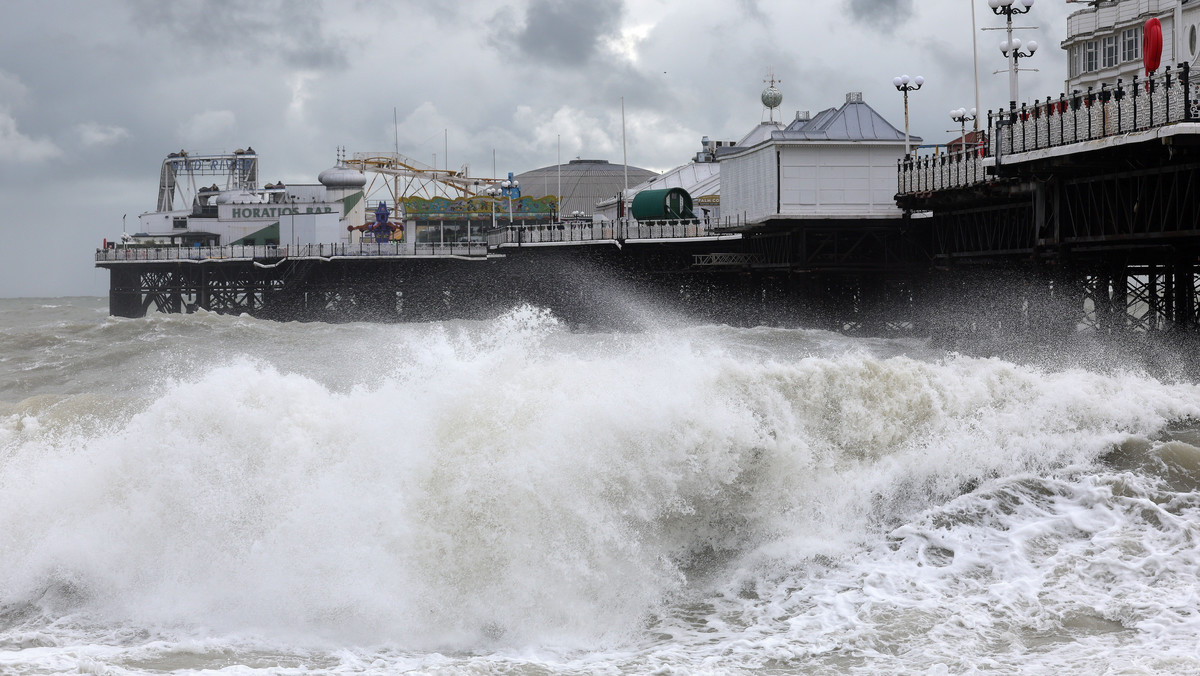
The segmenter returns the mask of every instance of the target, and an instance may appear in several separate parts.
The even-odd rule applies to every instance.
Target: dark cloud
[[[914,11],[914,0],[849,0],[847,9],[852,18],[874,27],[886,33],[890,33],[898,26],[907,21]]]
[[[623,9],[622,0],[532,0],[527,8],[524,26],[515,35],[514,41],[520,51],[533,59],[554,64],[579,65],[588,62],[605,36],[616,36]]]
[[[258,62],[277,60],[290,67],[313,70],[338,69],[347,67],[347,61],[335,38],[322,33],[321,6],[294,0],[277,0],[270,2],[244,3],[237,0],[206,0],[202,2],[161,2],[157,0],[131,0],[131,12],[135,23],[143,28],[167,33],[176,45],[193,50],[208,58],[250,57]]]
[[[739,5],[745,13],[747,17],[752,19],[761,23],[766,23],[768,18],[759,5],[759,0],[738,0]]]

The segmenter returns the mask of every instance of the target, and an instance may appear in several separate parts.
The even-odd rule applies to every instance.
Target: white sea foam
[[[275,673],[423,670],[480,671],[534,664],[560,672],[812,670],[1001,670],[1018,663],[1075,670],[1100,656],[1162,672],[1196,668],[1186,644],[1198,631],[1195,599],[1198,449],[1186,441],[1157,438],[1171,424],[1200,417],[1198,389],[1131,374],[1044,370],[814,332],[685,327],[634,334],[574,334],[537,309],[523,307],[494,322],[412,326],[280,327],[229,317],[173,318],[105,330],[145,331],[177,346],[188,365],[163,379],[141,370],[149,390],[107,424],[69,424],[98,400],[55,418],[77,395],[0,418],[0,669],[216,670],[230,661]],[[244,356],[207,361],[203,334],[225,336]],[[265,335],[283,342],[251,349]]]

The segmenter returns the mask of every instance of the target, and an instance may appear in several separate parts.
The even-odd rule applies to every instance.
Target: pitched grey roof
[[[773,132],[783,129],[783,124],[771,121],[769,122],[762,122],[751,130],[740,140],[733,146],[740,148],[752,146],[756,144],[770,139]]]
[[[806,127],[817,128],[826,122],[833,116],[837,114],[838,108],[829,108],[819,112],[810,119],[798,119],[794,121],[787,127],[785,131],[795,131]]]
[[[904,132],[895,128],[876,111],[858,97],[848,94],[847,102],[837,109],[829,109],[822,111],[808,120],[795,120],[785,130],[773,133],[772,138],[776,140],[890,141],[904,141]],[[915,143],[921,142],[921,138],[913,136],[910,140]]]

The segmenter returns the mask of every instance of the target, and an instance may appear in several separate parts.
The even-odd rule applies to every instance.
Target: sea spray
[[[1133,653],[1153,634],[1171,656],[1190,630],[1184,591],[1195,496],[1185,439],[1158,439],[1200,415],[1196,386],[1165,384],[1138,374],[1038,368],[934,352],[910,343],[852,340],[821,332],[688,327],[623,334],[575,333],[536,308],[519,308],[497,321],[397,326],[304,327],[212,316],[144,325],[173,335],[154,347],[189,360],[181,373],[133,378],[143,393],[109,425],[42,424],[56,405],[33,407],[4,423],[0,449],[0,617],[0,638],[27,664],[38,659],[19,644],[33,636],[64,645],[106,645],[97,664],[185,664],[216,669],[226,648],[250,663],[261,652],[288,654],[283,663],[428,668],[450,659],[448,669],[546,662],[561,670],[695,668],[719,658],[736,670],[826,668],[1000,665],[1021,652],[1040,664],[1081,665],[1114,635]],[[204,365],[215,337],[224,337],[225,353]],[[1108,583],[1139,601],[1102,597]]]

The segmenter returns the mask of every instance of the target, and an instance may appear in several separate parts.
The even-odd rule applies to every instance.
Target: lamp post
[[[971,108],[969,111],[963,108],[959,108],[954,110],[950,111],[950,117],[955,121],[959,122],[961,130],[960,142],[962,146],[961,150],[966,151],[965,128],[965,124],[970,121],[977,120],[977,109]]]
[[[471,245],[471,219],[469,213],[467,220],[467,239],[468,249]],[[474,181],[475,191],[476,196],[482,194],[480,190],[481,181]]]
[[[487,188],[484,192],[489,196],[489,202],[491,209],[492,230],[496,230],[497,226],[495,211],[495,199],[501,195],[501,189],[495,186]]]
[[[513,173],[509,172],[508,179],[502,181],[485,189],[482,193],[489,196],[489,201],[491,206],[492,228],[494,231],[497,227],[495,208],[495,200],[500,197],[504,197],[508,199],[509,225],[511,228],[513,224],[513,212],[512,201],[514,197],[519,198],[520,194],[519,182],[513,178]]]
[[[893,79],[893,83],[897,90],[902,92],[904,96],[905,126],[905,155],[907,159],[910,152],[909,115],[908,96],[909,92],[918,90],[924,85],[924,79],[921,75],[911,79],[906,74]]]
[[[1031,41],[1026,45],[1027,51],[1021,52],[1022,40],[1013,37],[1013,16],[1028,13],[1034,4],[1034,0],[988,0],[989,6],[995,15],[1006,17],[1007,39],[1001,42],[999,46],[1008,62],[1010,97],[1010,111],[1015,113],[1018,96],[1018,69],[1017,64],[1019,59],[1032,56],[1038,49],[1037,41]]]
[[[512,202],[514,197],[520,199],[520,191],[519,182],[513,178],[513,173],[509,172],[508,178],[500,184],[502,193],[507,197],[510,221],[510,226],[513,221],[513,207]]]

